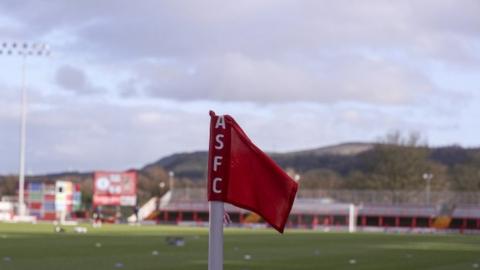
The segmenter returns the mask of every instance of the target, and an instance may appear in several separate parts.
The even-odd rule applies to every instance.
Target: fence
[[[452,191],[428,192],[416,190],[410,191],[396,191],[374,190],[301,190],[298,194],[298,198],[322,198],[326,200],[330,200],[337,202],[360,204],[403,205],[436,205],[447,204],[461,206],[480,206],[480,192],[458,192]]]
[[[325,190],[317,189],[315,190],[299,190],[296,198],[303,199],[321,200],[326,203],[330,202],[335,203],[353,203],[359,205],[363,204],[382,205],[438,205],[447,204],[459,206],[480,206],[480,192],[458,192],[452,191],[430,192],[428,193],[423,190],[403,191],[369,190]],[[182,188],[180,189],[175,189],[173,193],[172,201],[179,202],[198,202],[207,200],[206,188]]]

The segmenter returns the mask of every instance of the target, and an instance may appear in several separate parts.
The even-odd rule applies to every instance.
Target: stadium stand
[[[480,231],[480,219],[479,194],[466,194],[450,193],[432,194],[432,203],[427,204],[419,192],[396,192],[392,194],[381,191],[340,191],[310,190],[299,192],[294,204],[287,226],[298,228],[325,229],[333,229],[346,230],[350,224],[349,219],[351,215],[350,205],[355,205],[354,222],[360,230],[374,228],[381,229],[402,228],[407,230],[422,229],[443,229],[464,231],[469,230]],[[206,197],[206,190],[201,188],[186,188],[184,189],[174,189],[161,198],[154,198],[140,209],[140,219],[169,224],[187,222],[205,226],[208,222],[208,203]],[[229,214],[234,226],[238,226],[242,224],[261,223],[261,219],[250,212],[225,203],[225,209]]]

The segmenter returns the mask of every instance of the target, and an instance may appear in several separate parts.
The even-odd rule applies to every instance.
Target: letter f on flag
[[[210,129],[210,137],[208,167],[208,200],[226,202],[257,213],[274,228],[282,234],[297,192],[298,184],[294,181],[268,156],[252,143],[245,133],[230,115],[217,116],[214,112],[210,111],[211,120]]]

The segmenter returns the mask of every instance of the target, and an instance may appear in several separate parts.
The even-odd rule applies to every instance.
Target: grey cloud
[[[176,65],[169,66],[152,64],[142,65],[136,71],[141,80],[148,82],[145,89],[146,94],[182,100],[202,100],[247,101],[270,102],[314,101],[322,103],[350,101],[357,101],[369,103],[396,104],[407,104],[412,103],[420,97],[431,92],[434,87],[428,78],[417,70],[408,68],[398,63],[360,58],[350,55],[339,56],[332,58],[319,58],[318,63],[309,67],[288,62],[252,59],[244,55],[236,53],[216,58],[209,58],[197,63],[193,71],[188,67]]]
[[[35,1],[27,1],[19,4],[14,1],[7,1],[2,4],[26,26],[39,28],[35,31],[46,33],[66,27],[77,34],[80,42],[78,49],[84,51],[89,48],[99,54],[120,60],[130,57],[153,57],[171,56],[175,57],[198,56],[234,51],[258,57],[292,53],[310,55],[323,49],[334,50],[341,48],[363,47],[376,48],[380,47],[405,51],[418,57],[433,57],[442,59],[449,46],[432,48],[434,42],[457,44],[457,49],[472,54],[462,41],[474,39],[478,40],[480,4],[476,0],[448,1],[403,1],[389,2],[373,0],[360,2],[342,1],[246,1],[239,3],[212,0],[203,2],[191,1],[184,2],[172,1],[142,1],[142,6],[128,1],[81,1],[75,2],[51,1],[47,4]]]
[[[58,69],[58,70],[56,74],[56,82],[61,86],[67,89],[72,90],[79,89],[83,89],[86,87],[87,83],[85,73],[80,70],[70,66],[63,66]]]
[[[117,86],[119,91],[120,96],[127,98],[140,96],[142,94],[140,88],[139,84],[141,84],[140,80],[133,78],[131,78],[127,80],[122,82]]]
[[[423,93],[433,91],[427,70],[429,64],[480,66],[480,56],[473,44],[479,43],[480,7],[477,1],[398,1],[393,3],[374,0],[358,3],[347,1],[247,1],[233,4],[224,1],[212,0],[207,2],[145,1],[140,6],[128,1],[83,1],[71,3],[52,1],[44,7],[37,1],[28,1],[22,5],[10,0],[2,4],[25,26],[34,25],[37,32],[44,36],[56,31],[66,31],[74,37],[68,47],[69,53],[95,54],[95,62],[91,65],[120,66],[134,73],[134,78],[120,85],[119,95],[125,97],[147,94],[167,98],[195,100],[200,99],[275,102],[310,100],[325,102],[344,100],[393,104],[410,103]],[[82,88],[81,70],[59,70],[56,80],[65,87],[88,93],[92,85]],[[135,66],[138,61],[149,61],[161,64],[151,68]],[[458,20],[444,20],[451,14],[462,14]],[[49,12],[36,12],[43,9]]]
[[[55,75],[55,81],[60,87],[64,89],[81,95],[84,94],[89,94],[100,93],[105,91],[99,87],[93,85],[91,81],[88,78],[84,71],[78,68],[69,65],[65,65],[60,67],[57,71]]]
[[[264,5],[247,4],[238,10],[223,2],[212,1],[209,5],[202,2],[201,6],[192,3],[188,5],[165,2],[133,8],[125,6],[116,9],[117,17],[110,14],[102,14],[103,19],[79,32],[82,37],[96,42],[97,51],[114,58],[125,57],[150,57],[154,54],[158,57],[190,58],[237,52],[256,58],[276,58],[290,54],[310,57],[320,52],[329,53],[340,50],[352,51],[358,48],[383,49],[391,52],[402,51],[411,57],[431,59],[445,62],[462,64],[466,57],[473,54],[478,64],[479,58],[469,49],[468,40],[478,40],[478,29],[467,25],[480,25],[480,19],[471,10],[480,10],[475,2],[465,1],[465,6],[457,3],[447,5],[437,4],[436,0],[426,5],[404,2],[389,3],[378,1],[355,3],[339,1],[307,1],[303,2],[281,1]],[[464,14],[463,23],[452,22],[447,25],[439,21],[449,12]]]

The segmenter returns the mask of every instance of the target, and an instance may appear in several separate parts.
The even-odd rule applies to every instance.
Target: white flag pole
[[[223,270],[223,230],[224,208],[224,203],[220,201],[209,201],[209,208],[210,213],[209,218],[209,243],[208,266],[208,270]]]

